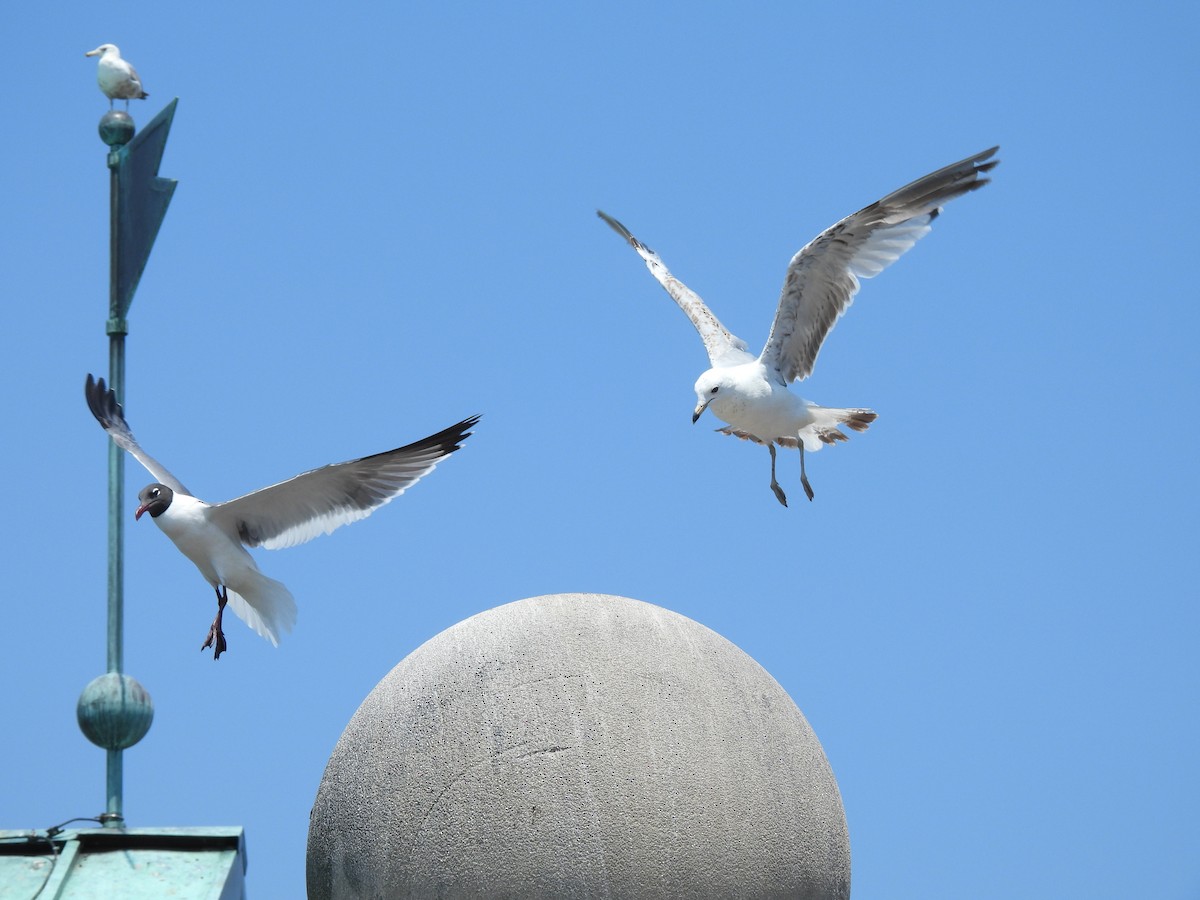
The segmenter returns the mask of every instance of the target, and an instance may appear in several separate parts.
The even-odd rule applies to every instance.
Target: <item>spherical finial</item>
[[[108,750],[121,750],[131,747],[143,738],[148,731],[153,719],[153,706],[150,696],[138,681],[126,674],[108,673],[93,680],[82,692],[77,705],[77,719],[82,732],[93,743]]]
[[[522,600],[481,613],[444,631],[411,653],[377,685],[348,724],[327,765],[310,818],[307,860],[309,900],[349,897],[398,898],[507,896],[535,900],[570,900],[587,897],[847,899],[850,885],[849,843],[840,794],[819,742],[795,703],[761,666],[729,641],[690,619],[647,603],[605,595],[563,594]]]
[[[102,141],[109,146],[115,148],[125,145],[133,138],[135,131],[135,125],[133,119],[127,112],[119,110],[109,110],[102,117],[99,123],[98,130]]]

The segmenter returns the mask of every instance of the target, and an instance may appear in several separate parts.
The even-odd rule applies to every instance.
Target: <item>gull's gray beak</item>
[[[695,424],[708,406],[709,400],[702,400],[696,407],[693,413],[692,420],[693,424]]]

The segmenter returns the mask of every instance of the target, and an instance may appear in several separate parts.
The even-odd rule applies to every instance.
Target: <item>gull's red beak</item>
[[[137,508],[135,515],[135,521],[140,520],[141,515],[146,512],[149,508],[150,504],[147,503],[142,505]]]

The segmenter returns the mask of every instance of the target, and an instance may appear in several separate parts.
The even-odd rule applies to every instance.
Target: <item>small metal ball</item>
[[[127,112],[119,110],[110,110],[101,117],[98,128],[99,134],[103,142],[113,148],[125,145],[133,138],[135,131],[135,125],[133,119]]]
[[[77,704],[77,719],[82,732],[93,743],[108,750],[122,750],[132,746],[142,739],[148,731],[153,719],[153,704],[147,691],[132,676],[116,673],[108,673],[93,680],[83,691]]]

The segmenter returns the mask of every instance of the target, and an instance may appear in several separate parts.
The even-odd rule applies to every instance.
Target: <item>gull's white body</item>
[[[285,585],[262,574],[254,559],[244,547],[235,530],[212,515],[213,506],[195,497],[177,492],[168,508],[152,520],[158,527],[195,566],[215,590],[222,586],[226,588],[229,604],[237,616],[257,633],[277,646],[282,633],[292,631],[297,618],[295,599]]]
[[[823,407],[806,400],[771,378],[766,367],[758,359],[744,364],[707,370],[697,381],[695,387],[698,399],[711,398],[697,406],[702,411],[705,407],[731,426],[730,433],[763,443],[772,442],[790,445],[799,440],[808,451],[818,451],[822,445],[821,434],[843,422],[846,414],[863,411]],[[718,392],[713,396],[712,387],[718,387]]]
[[[132,65],[121,57],[119,48],[112,44],[104,44],[94,50],[87,52],[85,56],[100,56],[97,68],[97,81],[100,89],[111,101],[115,99],[145,99],[148,95],[143,89],[140,78]]]

